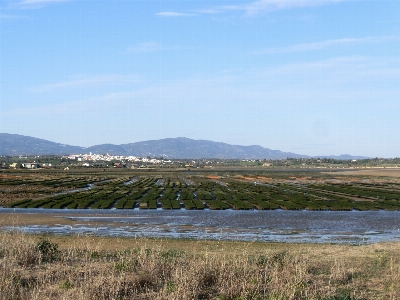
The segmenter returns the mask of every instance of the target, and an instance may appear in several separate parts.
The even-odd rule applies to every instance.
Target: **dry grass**
[[[294,245],[259,243],[248,243],[136,239],[130,239],[83,237],[45,237],[45,239],[16,232],[0,233],[0,299],[266,299],[397,299],[400,295],[400,261],[398,243],[364,246],[310,245]]]

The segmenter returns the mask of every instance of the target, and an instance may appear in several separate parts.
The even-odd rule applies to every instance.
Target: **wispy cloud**
[[[265,113],[272,111],[276,112],[287,110],[299,112],[304,111],[306,106],[313,110],[321,104],[338,105],[346,108],[349,103],[357,104],[361,107],[367,105],[378,108],[382,102],[393,110],[399,109],[398,101],[400,93],[397,83],[400,79],[400,59],[358,57],[354,57],[341,57],[304,63],[291,64],[264,69],[250,69],[238,70],[229,76],[218,74],[189,78],[184,80],[170,81],[164,84],[147,82],[130,87],[128,91],[112,92],[105,90],[103,96],[95,95],[87,98],[75,99],[75,95],[68,99],[62,99],[61,103],[46,105],[41,105],[41,101],[36,102],[32,101],[31,106],[27,107],[0,112],[0,116],[31,115],[35,112],[52,114],[57,113],[67,114],[75,112],[93,112],[93,106],[98,114],[108,114],[110,105],[124,107],[127,112],[157,108],[161,113],[182,111],[189,112],[197,111],[211,117],[223,112],[226,118],[231,119],[230,112],[235,115]],[[42,88],[57,89],[88,85],[77,80],[71,80],[65,82],[42,86]],[[233,102],[242,106],[240,112],[232,104]]]
[[[124,85],[138,82],[140,80],[139,76],[135,75],[125,75],[107,74],[109,75],[89,76],[81,75],[73,77],[68,80],[60,82],[42,85],[29,88],[34,92],[45,92],[59,89],[72,88],[79,88],[95,86],[114,85]]]
[[[200,14],[216,14],[221,13],[221,10],[216,8],[211,8],[213,9],[201,9],[193,10],[195,13]]]
[[[71,0],[23,0],[19,2],[18,3],[17,5],[21,8],[39,8],[49,4],[65,2],[73,1]]]
[[[320,6],[324,5],[333,4],[346,1],[355,1],[353,0],[260,0],[237,5],[230,5],[214,6],[210,8],[192,10],[188,12],[175,12],[171,11],[165,12],[160,12],[155,15],[169,17],[192,16],[202,14],[212,14],[225,13],[231,11],[237,11],[244,12],[248,16],[255,16],[261,13],[270,11],[290,9],[306,7]]]
[[[390,40],[399,39],[395,37],[365,37],[361,38],[350,38],[334,39],[317,42],[296,44],[290,46],[273,48],[269,48],[258,50],[251,52],[253,54],[269,54],[301,52],[319,50],[335,46],[345,45],[350,44],[373,43],[379,43]]]
[[[43,4],[47,4],[61,2],[71,1],[69,0],[24,0],[18,3],[21,5],[30,5]]]
[[[194,16],[197,14],[190,13],[186,13],[170,11],[166,11],[162,12],[156,13],[157,16],[168,17],[183,17],[190,16]]]
[[[241,5],[224,6],[226,10],[241,10],[245,11],[247,15],[252,16],[268,11],[289,9],[305,7],[319,6],[324,5],[333,4],[346,1],[352,1],[350,0],[261,0]]]
[[[164,46],[159,43],[151,41],[151,42],[140,43],[128,49],[128,53],[147,53],[161,51],[172,50],[177,48],[175,47],[168,47]]]
[[[27,17],[23,16],[14,15],[4,14],[0,14],[0,19],[6,21],[16,20],[23,19],[27,19]]]

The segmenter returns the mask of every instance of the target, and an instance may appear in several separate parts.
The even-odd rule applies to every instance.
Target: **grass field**
[[[295,244],[253,243],[209,241],[103,238],[88,236],[30,236],[16,232],[0,233],[0,299],[7,299],[273,299],[398,299],[400,295],[400,249],[396,243],[355,246]]]

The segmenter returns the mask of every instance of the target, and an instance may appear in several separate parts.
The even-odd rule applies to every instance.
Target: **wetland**
[[[0,211],[2,229],[18,229],[28,233],[42,234],[47,233],[62,235],[87,234],[105,236],[199,239],[299,243],[337,243],[358,244],[397,241],[400,237],[400,184],[397,177],[370,176],[341,173],[304,172],[289,170],[282,170],[273,172],[215,172],[211,173],[179,172],[170,173],[152,172],[85,172],[56,174],[49,172],[26,172],[2,174],[0,185],[3,206]]]

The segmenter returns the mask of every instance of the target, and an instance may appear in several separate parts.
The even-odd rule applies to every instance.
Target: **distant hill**
[[[248,146],[232,145],[226,143],[203,140],[195,140],[183,137],[154,140],[117,145],[109,144],[104,144],[92,146],[87,148],[56,143],[49,141],[32,137],[14,134],[0,133],[0,155],[7,155],[11,156],[24,155],[55,155],[78,154],[86,154],[90,152],[100,154],[108,153],[111,155],[130,155],[144,157],[150,156],[154,157],[183,158],[191,158],[195,159],[204,158],[235,159],[284,159],[288,157],[295,158],[307,158],[308,156],[266,148],[255,145]],[[360,159],[346,154],[346,158],[327,156],[323,157],[331,157],[339,159]]]
[[[73,153],[81,152],[83,148],[79,147],[56,143],[42,139],[26,136],[14,134],[0,133],[0,155],[16,156],[21,155],[63,155]]]
[[[87,148],[86,151],[97,153],[103,153],[129,155],[133,155],[145,157],[150,156],[176,158],[194,158],[192,159],[207,158],[236,159],[281,159],[289,157],[298,158],[306,156],[293,153],[278,151],[280,150],[273,150],[259,146],[242,146],[204,140],[194,140],[187,138],[179,137],[177,138],[169,138],[157,140],[152,140],[127,144],[117,145],[100,145]]]

